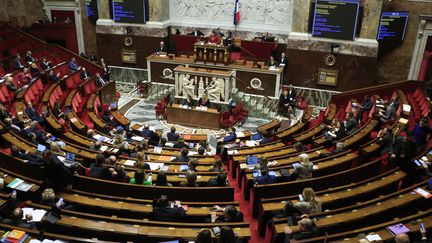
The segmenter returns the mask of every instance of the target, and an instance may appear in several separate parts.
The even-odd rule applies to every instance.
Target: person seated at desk
[[[156,131],[152,133],[148,141],[148,145],[149,144],[153,146],[157,146],[159,145],[162,134],[162,130],[158,129]]]
[[[214,223],[214,222],[221,223],[228,223],[243,222],[244,217],[242,212],[238,211],[236,207],[232,205],[229,205],[224,208],[221,207],[217,205],[212,208],[214,209],[211,213],[211,222]],[[223,212],[223,215],[217,216],[217,212]]]
[[[48,76],[48,81],[54,83],[56,83],[60,81],[60,73],[56,74],[55,75],[53,70],[50,70]]]
[[[390,153],[391,154],[393,149],[394,137],[393,130],[390,128],[384,128],[378,132],[376,143],[381,146],[380,150],[380,154],[382,155],[386,153]]]
[[[161,197],[157,200],[156,204],[153,208],[152,217],[153,219],[158,221],[173,222],[181,221],[186,215],[186,211],[181,206],[180,201],[175,201],[175,203],[174,204],[170,203],[168,197],[165,195],[161,195]]]
[[[162,171],[158,173],[155,183],[153,183],[153,186],[161,186],[172,187],[172,184],[168,182],[166,173]]]
[[[21,61],[21,56],[18,54],[17,53],[14,61],[14,68],[16,69],[20,69],[24,68],[24,66]]]
[[[197,179],[197,175],[196,175],[195,171],[191,170],[188,170],[186,174],[186,181],[184,181],[180,182],[179,186],[182,187],[198,187],[199,185],[200,184],[196,183]]]
[[[313,164],[314,163],[310,162],[309,157],[307,154],[301,154],[298,156],[299,160],[299,165],[295,167],[293,173],[296,177],[296,180],[301,180],[308,179],[312,178]]]
[[[25,110],[26,115],[31,119],[31,120],[36,121],[40,124],[42,124],[44,123],[44,119],[39,115],[38,111],[34,108],[32,103],[30,102],[27,103],[27,108]]]
[[[208,229],[202,229],[197,235],[194,242],[197,243],[213,243],[211,231]]]
[[[180,137],[178,133],[176,133],[176,127],[174,126],[172,126],[170,130],[171,131],[167,133],[167,140],[170,141],[176,141],[174,142],[178,141],[179,137]]]
[[[353,112],[349,112],[347,113],[346,114],[345,127],[348,135],[355,133],[359,126],[358,122],[357,121],[354,116],[354,114]]]
[[[270,175],[268,169],[263,169],[259,171],[261,171],[261,175],[254,179],[254,182],[260,185],[264,185],[276,183],[277,179],[278,178],[274,175]]]
[[[150,138],[153,133],[154,133],[153,131],[149,129],[149,125],[147,124],[145,124],[143,130],[141,132],[141,136],[145,138]]]
[[[156,54],[158,55],[163,52],[166,53],[167,51],[167,49],[165,45],[164,41],[160,41],[160,45],[158,49],[156,50]]]
[[[117,164],[116,164],[114,168],[114,171],[112,175],[112,179],[113,181],[122,182],[129,182],[130,180],[129,176],[127,174],[124,169],[124,166]]]
[[[41,77],[41,78],[45,77],[45,72],[40,70],[39,69],[36,64],[37,63],[31,63],[30,68],[30,74],[34,77]]]
[[[305,239],[314,237],[318,235],[318,230],[316,226],[312,220],[306,215],[301,215],[302,219],[298,221],[298,231],[295,233],[293,233],[293,230],[288,226],[287,225],[284,229],[285,235],[285,243],[289,243],[292,239],[297,240]]]
[[[208,186],[211,187],[215,187],[226,186],[228,185],[227,180],[227,176],[226,172],[221,172],[215,177],[209,179],[207,183]]]
[[[24,162],[30,165],[39,165],[43,164],[43,161],[41,157],[35,154],[30,153],[26,152],[24,153],[20,152],[19,148],[14,145],[13,144],[10,148],[12,156],[15,157],[22,159]]]
[[[189,154],[189,150],[187,148],[183,148],[182,147],[180,156],[178,156],[172,161],[175,162],[189,162],[190,159],[188,155]]]
[[[76,57],[72,57],[72,58],[68,65],[69,72],[73,73],[74,72],[80,69],[80,68],[75,58]]]
[[[186,107],[190,108],[195,106],[195,102],[192,97],[188,95],[186,99],[187,100],[184,100],[182,104],[184,106],[188,106]]]
[[[211,104],[209,99],[208,98],[207,92],[206,94],[205,92],[201,98],[200,98],[198,102],[198,106],[203,107],[210,107]]]
[[[16,78],[18,82],[17,83],[20,88],[23,88],[21,87],[30,83],[30,82],[33,78],[30,73],[28,68],[26,67],[24,67],[22,72],[18,73],[18,76],[17,74]]]
[[[19,207],[15,208],[9,218],[3,218],[0,222],[3,224],[5,224],[23,228],[32,228],[36,227],[35,223],[31,221],[33,220],[32,215],[29,214],[25,215],[24,214],[22,208]]]
[[[343,142],[337,142],[336,144],[336,148],[330,152],[321,153],[319,150],[315,152],[319,155],[318,158],[324,158],[340,153],[345,151],[345,146]]]
[[[213,167],[208,170],[211,172],[223,172],[225,171],[222,160],[218,159],[213,163]]]
[[[267,66],[270,68],[276,68],[278,67],[278,63],[277,62],[273,56],[270,56],[270,60],[267,62]]]
[[[222,143],[226,143],[230,142],[235,141],[237,137],[235,128],[234,127],[230,127],[229,129],[228,127],[228,132],[229,134],[222,139],[221,140]]]
[[[208,41],[209,43],[214,44],[220,45],[222,43],[222,39],[220,35],[219,34],[216,30],[213,30],[211,35],[209,36]]]
[[[108,167],[105,163],[105,157],[101,154],[97,154],[96,157],[96,162],[91,164],[89,168],[87,169],[86,174],[89,176],[93,178],[102,179],[109,179],[112,177],[112,173]]]
[[[188,146],[185,142],[184,138],[179,136],[176,143],[174,144],[173,148],[180,148],[178,149],[188,148]]]
[[[315,192],[312,188],[308,187],[303,189],[302,196],[302,200],[301,200],[296,203],[295,204],[295,208],[296,208],[303,214],[307,214],[320,213],[322,210],[322,205],[321,201],[316,198]]]
[[[85,67],[84,66],[81,70],[80,77],[80,79],[84,81],[88,79],[89,77],[90,79],[90,73],[88,72],[87,71]]]
[[[47,58],[45,57],[43,57],[40,63],[41,67],[43,70],[47,70],[51,68],[52,68],[52,64],[51,61],[47,60]]]
[[[198,37],[200,37],[204,36],[204,33],[199,30],[200,29],[195,29],[194,31],[189,34],[190,35]]]
[[[140,169],[134,173],[134,178],[131,178],[129,181],[130,184],[145,185],[151,186],[152,185],[151,178],[151,174],[150,176],[145,173],[144,170]]]
[[[26,52],[26,54],[25,59],[27,63],[32,63],[36,61],[36,59],[32,56],[32,52],[30,50]]]

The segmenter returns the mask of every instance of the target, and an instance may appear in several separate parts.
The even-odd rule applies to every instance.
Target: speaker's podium
[[[217,64],[224,65],[228,65],[230,60],[229,59],[229,54],[230,46],[217,45],[213,44],[209,44],[207,43],[205,44],[201,42],[198,42],[194,44],[195,61],[197,63],[214,63],[216,66]]]

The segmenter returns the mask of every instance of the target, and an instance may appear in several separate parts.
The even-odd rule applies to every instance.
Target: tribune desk
[[[206,111],[199,110],[195,107],[191,109],[182,108],[179,104],[174,104],[166,108],[167,115],[167,119],[168,123],[178,124],[183,125],[194,127],[213,129],[220,129],[220,112],[215,109],[208,108]]]

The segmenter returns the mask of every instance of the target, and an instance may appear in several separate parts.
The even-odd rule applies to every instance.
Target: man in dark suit
[[[186,211],[181,206],[179,201],[177,201],[172,205],[171,206],[167,196],[163,195],[161,195],[161,196],[157,201],[157,205],[153,207],[153,213],[152,218],[159,221],[172,222],[177,222],[182,220],[186,215]]]
[[[381,146],[380,152],[381,154],[382,155],[388,152],[389,154],[393,153],[393,147],[394,137],[393,130],[390,128],[384,128],[378,132],[376,143]]]
[[[189,162],[190,158],[188,156],[189,150],[186,148],[182,148],[181,153],[181,155],[176,157],[173,161],[176,162]]]
[[[50,181],[57,187],[66,187],[69,191],[72,187],[73,174],[71,170],[62,163],[58,158],[56,154],[52,154],[50,150],[46,150],[42,152],[42,157],[44,161],[45,174]]]
[[[96,162],[91,164],[88,170],[88,176],[93,177],[91,178],[106,179],[110,179],[112,174],[112,173],[105,163],[105,157],[101,154],[97,154],[96,158]]]
[[[149,129],[149,125],[147,124],[145,124],[143,130],[141,132],[141,136],[145,138],[150,138],[153,132],[153,131]]]
[[[20,152],[19,148],[14,145],[12,145],[10,149],[11,149],[11,153],[13,157],[16,157],[21,159],[25,161],[24,162],[32,165],[36,165],[40,166],[43,165],[43,160],[41,157],[34,154],[28,153],[24,153]]]
[[[229,205],[224,208],[220,207],[221,206],[216,206],[212,209],[216,210],[212,212],[211,217],[211,222],[224,223],[228,223],[243,222],[244,217],[243,213],[237,210],[236,207],[232,206],[233,205]],[[223,212],[223,215],[217,216],[217,212]]]
[[[188,148],[188,146],[185,142],[184,138],[183,137],[179,137],[176,143],[174,144],[173,148],[177,148],[181,149],[184,148]]]
[[[292,114],[294,114],[294,110],[296,102],[296,94],[292,87],[292,85],[290,85],[288,90],[283,90],[281,95],[279,99],[279,112],[281,115],[288,116],[288,117]]]
[[[235,141],[237,137],[236,133],[235,128],[232,127],[228,129],[229,133],[229,134],[222,139],[222,142],[225,143],[231,142]]]
[[[110,78],[111,70],[105,63],[101,63],[102,68],[104,72],[103,75],[104,81],[110,81]]]
[[[88,72],[87,71],[85,67],[83,67],[80,74],[80,79],[84,81],[88,79],[90,77],[90,73]]]
[[[282,52],[281,55],[279,63],[279,66],[284,67],[288,66],[288,58],[287,60],[285,52]]]
[[[354,114],[353,112],[349,112],[347,113],[346,114],[345,127],[347,131],[347,134],[350,135],[354,133],[358,128],[358,123],[356,119],[354,118]]]
[[[178,140],[179,136],[178,132],[177,134],[176,132],[176,128],[177,127],[173,126],[171,127],[171,131],[167,133],[167,137],[168,141],[172,141],[176,142]]]
[[[52,68],[52,66],[51,61],[47,61],[46,57],[43,57],[41,62],[40,64],[42,69],[46,70]]]
[[[204,36],[203,32],[202,32],[198,29],[197,29],[191,33],[189,34],[197,37]]]
[[[299,221],[298,222],[298,231],[295,233],[293,233],[291,228],[287,225],[284,230],[285,232],[285,243],[289,243],[291,239],[292,240],[298,240],[305,239],[317,236],[318,234],[318,230],[316,226],[311,219],[309,219],[307,215],[303,215],[301,220]]]
[[[35,226],[34,222],[31,222],[32,218],[32,217],[28,215],[24,215],[23,212],[22,208],[18,207],[14,209],[10,217],[9,218],[5,218],[1,220],[1,223],[18,227],[25,228],[34,228]]]
[[[48,77],[48,81],[51,82],[55,83],[59,82],[60,79],[59,78],[60,74],[58,72],[57,76],[52,69],[51,71],[50,69]]]
[[[44,120],[43,119],[39,114],[35,108],[33,106],[31,102],[28,102],[27,105],[27,109],[26,107],[25,111],[27,115],[31,120],[36,121],[39,123],[43,123]]]
[[[267,169],[263,169],[265,170],[261,170],[261,175],[256,178],[255,181],[257,184],[262,185],[271,184],[276,183],[277,179],[277,177],[273,175],[270,175]]]
[[[148,141],[148,145],[149,144],[153,146],[157,146],[159,145],[162,133],[162,131],[158,129],[159,130],[157,130],[153,133],[152,134],[149,139]]]
[[[99,87],[104,86],[106,84],[106,80],[105,82],[104,78],[101,77],[99,73],[96,73],[96,78],[95,82],[96,80],[96,85]]]
[[[26,57],[25,58],[27,63],[32,63],[36,61],[36,59],[32,57],[32,55],[31,51],[27,51],[26,53]]]
[[[160,54],[159,53],[163,52],[167,52],[167,49],[165,45],[164,41],[160,41],[160,45],[156,52],[156,53]]]
[[[208,186],[210,187],[214,187],[227,186],[227,176],[226,172],[222,172],[218,174],[217,177],[210,178],[207,183]]]
[[[24,68],[24,66],[21,61],[21,56],[18,54],[17,53],[14,63],[14,68],[16,69],[20,69]]]

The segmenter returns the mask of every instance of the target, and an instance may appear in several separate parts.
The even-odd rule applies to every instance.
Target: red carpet
[[[244,214],[244,221],[246,221],[250,222],[251,238],[252,239],[248,242],[254,243],[259,242],[263,242],[264,238],[258,236],[257,227],[258,229],[258,221],[252,217],[251,210],[249,203],[249,201],[244,200],[242,192],[237,186],[237,181],[231,177],[231,173],[227,173],[229,174],[228,179],[231,186],[235,188],[234,196],[234,200],[239,202],[241,212]]]

